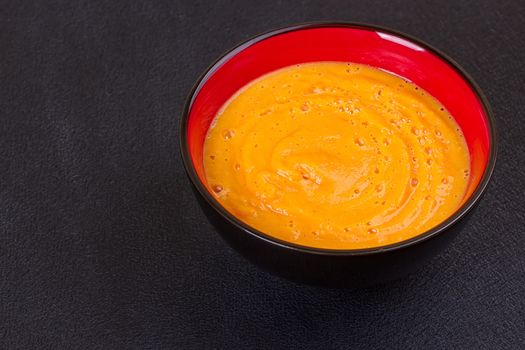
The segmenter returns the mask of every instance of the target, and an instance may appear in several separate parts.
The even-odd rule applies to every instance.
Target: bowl
[[[495,123],[488,103],[480,89],[468,74],[448,56],[420,40],[394,30],[366,24],[346,23],[314,23],[283,28],[259,35],[230,50],[208,68],[191,91],[183,111],[180,128],[180,140],[183,163],[203,211],[217,230],[230,245],[255,264],[275,274],[298,282],[326,286],[358,287],[396,279],[422,267],[461,231],[483,194],[493,172],[496,156]],[[471,162],[470,178],[465,199],[453,215],[437,226],[410,239],[389,245],[365,249],[324,249],[298,245],[278,239],[247,225],[228,212],[207,189],[203,165],[203,145],[208,128],[220,107],[239,89],[253,80],[267,73],[286,66],[314,61],[341,61],[365,64],[388,71],[413,82],[427,91],[443,104],[457,121],[466,139]]]

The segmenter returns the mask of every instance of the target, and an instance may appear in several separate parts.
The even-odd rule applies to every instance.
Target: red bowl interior
[[[323,25],[292,28],[260,36],[240,46],[219,60],[208,72],[197,87],[189,105],[187,127],[185,131],[192,163],[200,180],[206,185],[203,164],[203,145],[206,134],[212,120],[222,105],[238,90],[251,81],[267,73],[283,67],[299,63],[319,61],[339,61],[359,63],[374,66],[399,75],[423,88],[440,101],[455,118],[462,130],[467,141],[471,162],[470,182],[464,201],[474,192],[482,177],[489,161],[489,151],[492,143],[489,130],[489,118],[482,102],[472,86],[460,71],[429,47],[385,30],[349,25]]]

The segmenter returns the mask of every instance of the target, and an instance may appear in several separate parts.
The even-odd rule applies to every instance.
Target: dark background
[[[0,349],[369,349],[516,349],[525,347],[525,212],[522,200],[524,190],[525,122],[525,3],[521,1],[328,1],[310,2],[156,1],[135,2],[113,1],[3,1],[0,10]],[[491,102],[499,129],[499,157],[492,183],[468,226],[451,247],[421,273],[389,285],[362,290],[330,290],[294,284],[260,271],[231,250],[208,224],[192,194],[179,157],[177,126],[185,97],[202,71],[228,48],[256,34],[285,25],[320,19],[360,21],[386,26],[412,34],[450,54],[475,78]]]

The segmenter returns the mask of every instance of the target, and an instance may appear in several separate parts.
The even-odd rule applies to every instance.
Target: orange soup
[[[369,66],[336,62],[319,62],[292,66],[268,74],[243,87],[220,110],[209,129],[204,146],[204,168],[209,189],[226,209],[245,223],[271,236],[301,245],[334,249],[355,249],[381,246],[409,239],[441,223],[461,205],[467,187],[469,174],[469,153],[462,133],[452,117],[437,100],[415,85],[397,76]]]

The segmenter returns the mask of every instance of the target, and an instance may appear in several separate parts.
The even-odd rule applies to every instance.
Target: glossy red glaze
[[[489,160],[490,138],[487,112],[473,87],[465,80],[464,75],[431,49],[389,32],[365,27],[342,25],[324,25],[322,26],[290,29],[261,36],[239,47],[228,54],[215,64],[203,79],[197,89],[190,105],[187,132],[188,145],[194,167],[201,181],[206,184],[202,159],[204,138],[211,122],[219,109],[235,92],[257,77],[280,68],[299,63],[321,61],[339,61],[366,64],[394,73],[413,82],[427,91],[440,101],[455,118],[463,131],[468,145],[471,159],[471,177],[466,200],[476,188],[480,181]]]

